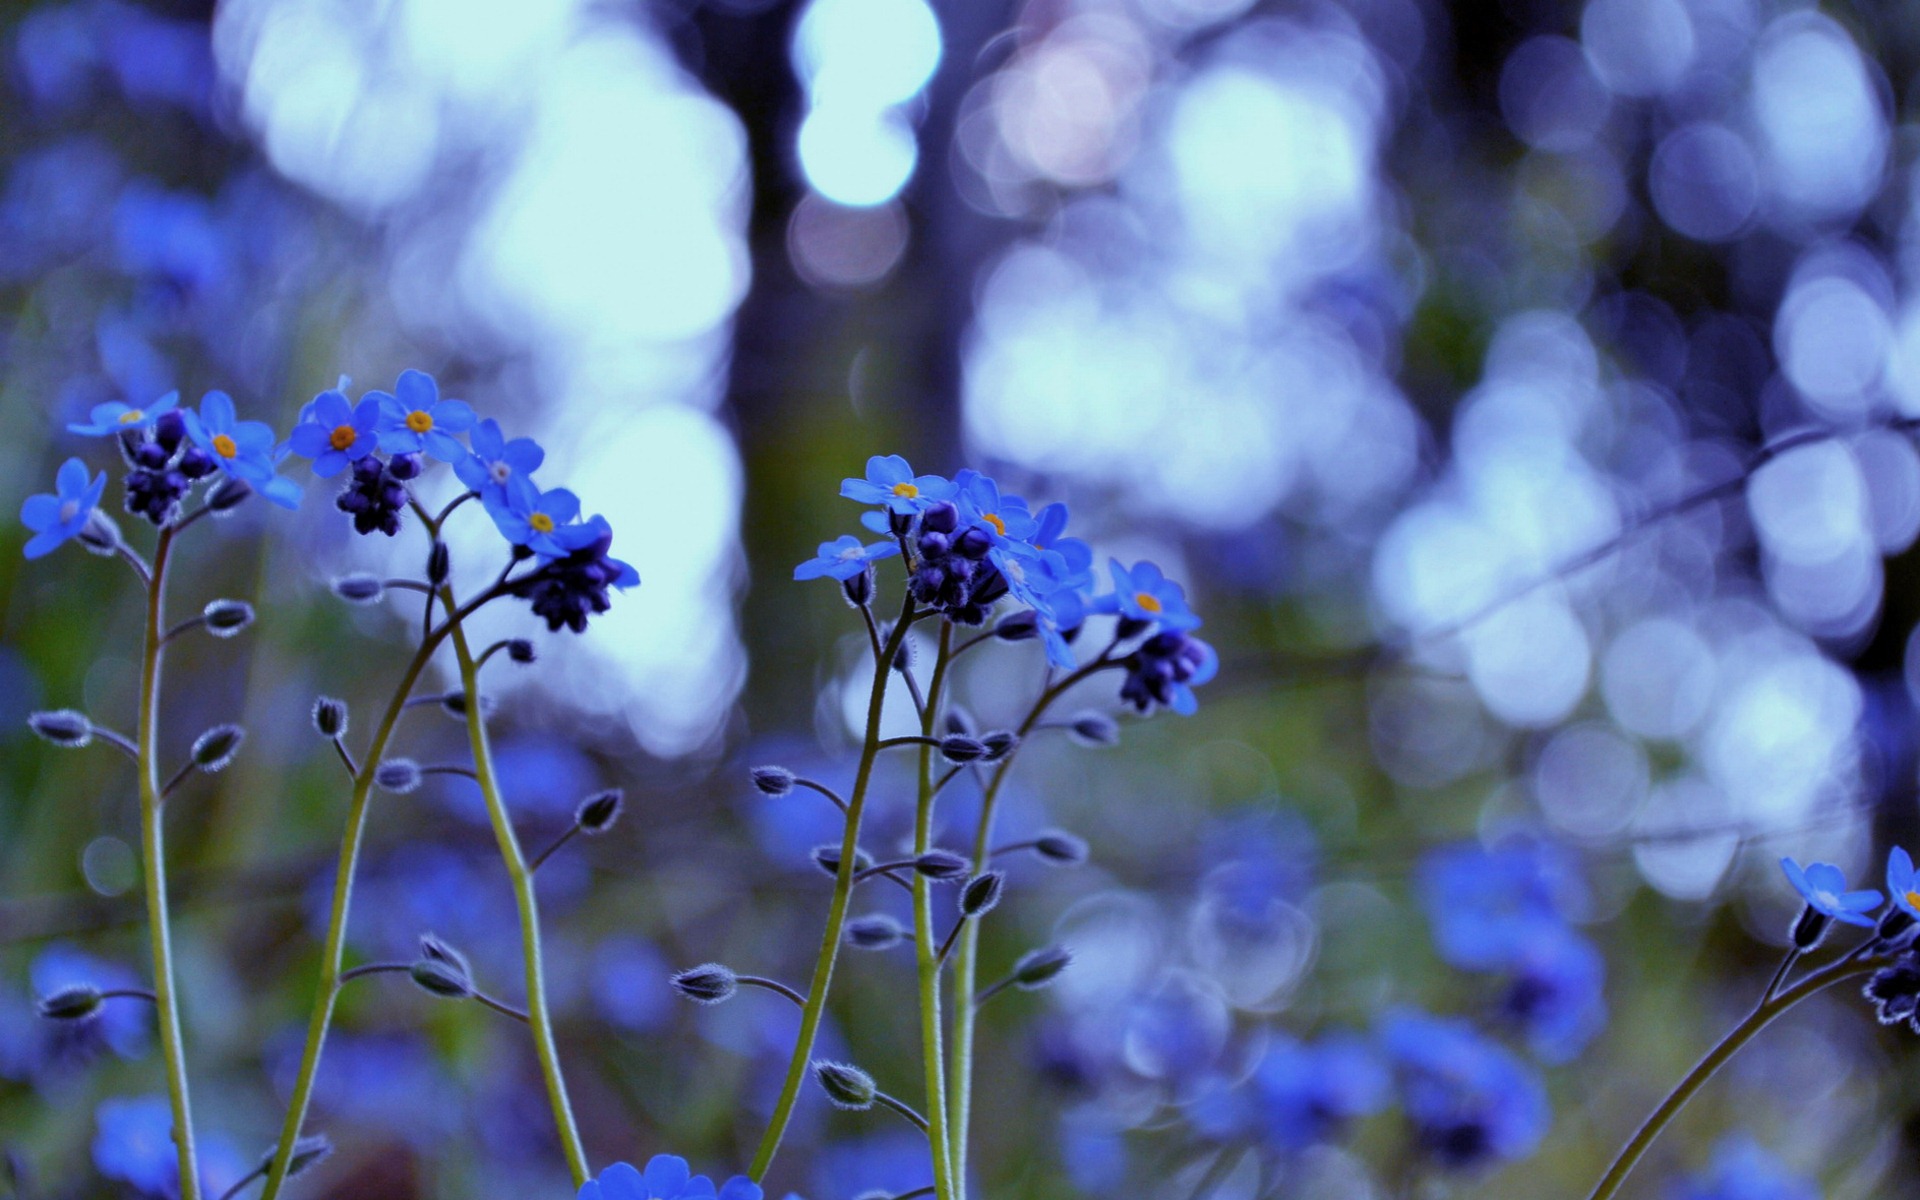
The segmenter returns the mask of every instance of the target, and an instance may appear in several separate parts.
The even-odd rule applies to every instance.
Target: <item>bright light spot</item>
[[[1743,232],[1757,207],[1760,189],[1760,173],[1745,139],[1727,127],[1707,121],[1680,127],[1662,139],[1653,157],[1649,172],[1649,188],[1660,217],[1675,231],[1700,241],[1723,241]]]
[[[1857,213],[1878,189],[1886,160],[1889,136],[1881,102],[1858,50],[1841,26],[1812,11],[1800,11],[1778,18],[1764,34],[1754,59],[1752,107],[1763,139],[1775,191],[1793,216],[1816,219]]]
[[[815,0],[807,8],[795,31],[793,53],[796,69],[816,105],[831,103],[874,112],[909,101],[924,88],[939,63],[943,46],[939,26],[932,10],[920,0]]]
[[[1643,737],[1669,739],[1683,737],[1704,719],[1716,692],[1716,661],[1706,641],[1689,626],[1664,616],[1643,621],[1624,630],[1610,643],[1602,662],[1601,689],[1611,715],[1622,727]]]
[[[1865,412],[1872,398],[1869,393],[1879,381],[1892,340],[1891,322],[1883,306],[1851,279],[1835,275],[1819,275],[1806,279],[1796,279],[1776,315],[1775,342],[1785,375],[1816,408],[1831,416],[1858,416]]]
[[[913,129],[904,118],[892,112],[878,112],[852,104],[831,103],[814,107],[802,122],[798,139],[799,160],[811,186],[823,196],[840,204],[859,207],[883,204],[898,194],[912,176],[917,160],[917,145]]]
[[[1547,727],[1565,719],[1585,693],[1590,675],[1591,653],[1585,629],[1561,601],[1541,593],[1505,606],[1464,633],[1469,659],[1468,676],[1491,713],[1509,725],[1525,728]]]
[[[1582,41],[1601,79],[1615,92],[1630,96],[1654,96],[1670,91],[1684,79],[1696,51],[1695,31],[1686,7],[1678,0],[1590,0],[1581,19]]]

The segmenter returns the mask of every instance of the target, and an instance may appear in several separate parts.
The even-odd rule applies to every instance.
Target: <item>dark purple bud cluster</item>
[[[604,529],[598,537],[581,548],[549,562],[513,586],[511,594],[529,601],[535,614],[546,621],[551,632],[565,628],[583,634],[591,616],[606,612],[611,606],[610,590],[631,568],[610,557],[611,529]]]
[[[986,531],[976,526],[961,527],[960,510],[950,502],[932,504],[917,519],[909,541],[916,559],[910,583],[916,601],[938,610],[957,625],[984,625],[989,610],[1009,590],[1005,578],[987,559],[993,543]]]
[[[424,464],[419,454],[396,454],[388,462],[370,454],[355,461],[350,469],[350,481],[336,499],[336,508],[352,517],[356,532],[365,535],[378,531],[391,537],[397,535],[401,527],[401,518],[410,496],[404,484],[421,474]]]
[[[1126,674],[1119,697],[1142,714],[1151,712],[1156,706],[1171,707],[1176,701],[1176,686],[1190,682],[1209,662],[1209,650],[1204,642],[1184,632],[1165,630],[1149,638],[1125,659]]]
[[[196,482],[214,473],[218,467],[210,453],[187,442],[185,419],[178,411],[167,412],[154,421],[152,430],[122,434],[118,441],[130,468],[124,480],[126,511],[159,526],[168,525],[177,514],[181,503]]]

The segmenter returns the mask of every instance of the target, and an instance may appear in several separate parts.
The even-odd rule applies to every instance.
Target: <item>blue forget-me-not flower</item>
[[[390,454],[426,453],[443,462],[458,463],[468,452],[453,435],[467,431],[476,423],[472,408],[462,400],[440,399],[437,382],[427,373],[410,369],[400,374],[393,394],[374,392],[368,394],[377,402],[380,415],[378,427],[380,449]]]
[[[89,422],[68,424],[69,432],[88,436],[111,436],[124,432],[150,427],[157,418],[177,407],[179,396],[178,391],[172,391],[146,407],[135,407],[119,401],[106,402],[92,407]]]
[[[41,558],[83,531],[97,506],[106,486],[105,472],[89,480],[85,464],[77,457],[66,461],[57,472],[55,493],[41,493],[26,497],[21,510],[21,521],[33,534],[24,547],[25,558],[33,559]]]
[[[626,1163],[617,1163],[606,1168],[597,1178],[582,1185],[576,1200],[762,1200],[762,1189],[743,1176],[734,1176],[717,1189],[708,1177],[692,1175],[687,1161],[677,1156],[656,1155],[647,1164],[643,1172]]]

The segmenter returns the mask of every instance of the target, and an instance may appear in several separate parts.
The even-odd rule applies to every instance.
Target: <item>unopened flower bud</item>
[[[203,611],[204,624],[210,635],[223,638],[235,636],[253,623],[255,619],[255,611],[251,605],[243,601],[228,599],[216,599],[208,604]]]
[[[813,860],[819,868],[829,875],[837,875],[841,865],[841,847],[835,843],[816,847],[812,852]],[[863,849],[856,851],[854,867],[857,872],[866,870],[874,865],[874,861],[869,853]]]
[[[430,550],[426,568],[426,577],[429,584],[436,588],[445,583],[450,575],[450,552],[446,543],[436,539]]]
[[[110,557],[118,553],[122,540],[119,528],[112,518],[95,508],[77,536],[77,540],[89,551],[98,555]]]
[[[750,774],[753,785],[761,792],[772,797],[780,797],[789,794],[795,786],[796,777],[794,773],[783,767],[772,765],[753,767]]]
[[[609,789],[594,794],[585,799],[576,810],[575,822],[583,834],[598,835],[612,828],[619,816],[623,805],[623,792],[619,789]]]
[[[956,704],[948,707],[944,717],[946,732],[950,734],[972,735],[975,731],[976,726],[971,714],[964,708]]]
[[[94,727],[87,716],[75,710],[64,709],[30,714],[28,721],[31,731],[55,745],[67,748],[79,748],[89,744],[94,734]]]
[[[986,734],[980,739],[986,750],[983,761],[993,763],[1005,758],[1019,743],[1019,737],[1009,730],[998,730]]]
[[[532,642],[523,638],[517,638],[507,641],[507,654],[512,661],[519,664],[530,664],[536,660],[536,651]]]
[[[731,999],[739,989],[737,975],[730,968],[718,963],[708,963],[678,972],[671,977],[672,986],[685,998],[704,1005],[715,1005]]]
[[[243,481],[230,477],[223,480],[214,490],[207,500],[207,504],[210,510],[216,513],[224,513],[229,512],[243,503],[254,493],[252,487]]]
[[[368,604],[377,602],[384,597],[385,584],[377,577],[361,572],[340,577],[332,582],[332,590],[340,598],[351,603]]]
[[[465,691],[456,691],[443,694],[438,699],[439,706],[446,715],[459,722],[465,722],[467,714],[467,697]],[[496,704],[491,697],[483,694],[480,698],[480,709],[483,715],[492,713]]]
[[[392,455],[387,465],[387,470],[395,479],[407,481],[418,477],[424,469],[424,460],[419,453],[403,453]]]
[[[1004,873],[997,871],[988,871],[977,876],[968,882],[962,890],[959,902],[959,910],[962,918],[975,919],[983,916],[997,905],[1002,896],[1005,878]]]
[[[998,622],[993,631],[995,637],[1005,642],[1017,642],[1032,639],[1038,635],[1039,629],[1037,614],[1030,610],[1009,614]]]
[[[420,955],[409,968],[410,976],[417,985],[435,995],[452,999],[466,999],[474,993],[469,962],[462,953],[435,935],[427,934],[420,938]]]
[[[405,794],[416,790],[422,782],[422,773],[417,762],[406,758],[394,758],[382,762],[375,768],[374,782],[383,790],[395,794]]]
[[[82,983],[64,987],[40,999],[37,1008],[40,1016],[48,1019],[70,1021],[91,1018],[99,1011],[103,1002],[102,994],[96,986]]]
[[[948,763],[963,764],[980,761],[988,757],[988,749],[985,743],[979,739],[961,734],[951,734],[939,740],[939,752]]]
[[[1801,913],[1795,921],[1790,932],[1791,942],[1798,951],[1805,952],[1815,948],[1825,936],[1830,924],[1830,917],[1809,905]]]
[[[900,943],[906,936],[906,932],[899,922],[887,915],[877,913],[850,919],[845,926],[845,938],[848,944],[858,949],[873,951],[886,950]]]
[[[841,585],[843,594],[849,604],[857,608],[864,608],[871,602],[874,591],[874,578],[872,568],[869,567],[843,581]]]
[[[813,1067],[815,1077],[835,1107],[857,1111],[869,1110],[876,1103],[877,1087],[872,1077],[862,1070],[849,1064],[815,1060]]]
[[[1052,945],[1030,951],[1017,960],[1011,973],[1015,986],[1025,990],[1038,990],[1048,986],[1072,963],[1073,955],[1067,947]]]
[[[237,725],[225,724],[208,729],[194,741],[191,751],[192,762],[200,771],[210,774],[215,773],[229,765],[245,739],[245,730]]]
[[[938,883],[963,878],[969,870],[969,861],[957,853],[940,849],[932,849],[915,858],[913,868],[919,874]]]
[[[1118,723],[1106,714],[1089,710],[1073,717],[1069,725],[1070,736],[1077,742],[1087,746],[1104,748],[1116,745],[1121,737]]]
[[[1079,866],[1089,858],[1089,848],[1084,840],[1072,834],[1058,830],[1046,830],[1035,838],[1033,848],[1036,854],[1051,863],[1062,866]]]
[[[344,736],[349,726],[349,709],[346,702],[332,697],[320,696],[315,701],[312,712],[312,722],[316,730],[321,736],[329,739]]]

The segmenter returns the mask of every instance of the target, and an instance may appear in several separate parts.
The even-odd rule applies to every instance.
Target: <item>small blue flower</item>
[[[579,547],[569,545],[561,531],[575,522],[580,513],[580,502],[575,494],[565,489],[554,489],[543,492],[523,475],[511,476],[498,499],[490,495],[482,500],[499,531],[512,544],[525,547],[548,558],[558,558]]]
[[[1588,940],[1565,928],[1534,938],[1519,950],[1510,966],[1511,975],[1501,1007],[1504,1015],[1516,1023],[1536,1056],[1548,1063],[1565,1063],[1576,1057],[1606,1025],[1607,1009],[1604,997],[1605,966],[1603,956]]]
[[[1119,614],[1134,621],[1156,623],[1163,631],[1182,631],[1197,628],[1202,622],[1188,607],[1183,590],[1179,584],[1167,579],[1157,564],[1142,560],[1129,569],[1113,558],[1109,563],[1114,592],[1096,599],[1095,611]]]
[[[799,564],[794,571],[794,579],[798,581],[827,577],[845,581],[865,571],[871,562],[899,554],[899,545],[893,542],[863,544],[853,535],[844,535],[833,541],[820,544],[816,558]]]
[[[1847,891],[1844,873],[1835,865],[1816,862],[1802,868],[1792,857],[1784,857],[1780,864],[1789,881],[1812,910],[1847,924],[1870,928],[1876,923],[1869,914],[1881,907],[1883,898],[1880,892],[1870,889]]]
[[[1091,546],[1081,539],[1063,536],[1070,515],[1065,504],[1054,502],[1043,507],[1035,516],[1035,530],[1027,540],[1036,548],[1055,552],[1059,555],[1064,569],[1061,574],[1061,585],[1079,588],[1091,587],[1092,582],[1093,552]]]
[[[197,411],[188,410],[184,413],[189,434],[198,446],[209,452],[223,472],[263,490],[272,485],[275,464],[273,456],[275,439],[272,429],[263,422],[238,420],[232,399],[223,391],[213,390],[204,395]]]
[[[1910,855],[1904,848],[1895,847],[1890,851],[1886,874],[1886,883],[1893,902],[1910,915],[1920,919],[1920,879],[1916,879],[1915,865]]]
[[[955,480],[956,500],[965,519],[988,530],[998,546],[1008,541],[1025,542],[1039,529],[1025,499],[1010,495],[1002,496],[995,480],[977,471],[967,469],[958,473]]]
[[[458,463],[468,452],[453,435],[469,430],[475,424],[475,413],[463,400],[440,400],[436,381],[427,373],[406,369],[399,377],[393,394],[375,391],[368,394],[379,406],[378,432],[380,449],[390,454],[427,453],[443,462]]]
[[[292,452],[311,459],[313,472],[322,478],[331,478],[347,468],[353,462],[374,452],[377,442],[376,426],[379,416],[379,404],[369,396],[356,405],[351,405],[341,389],[320,392],[303,411],[300,422],[290,432],[289,443]]]
[[[179,393],[173,390],[147,407],[137,408],[115,400],[92,407],[89,423],[68,424],[69,432],[88,436],[111,436],[125,431],[149,428],[158,417],[177,408]]]
[[[631,565],[609,556],[612,529],[604,517],[597,515],[587,521],[558,528],[553,536],[566,553],[544,563],[539,569],[519,579],[509,590],[514,596],[528,600],[535,614],[546,620],[551,632],[567,627],[577,633],[584,632],[590,616],[607,611],[611,605],[610,588],[626,589],[640,584],[639,574]]]
[[[865,479],[843,479],[840,496],[866,504],[884,505],[892,511],[904,515],[915,513],[933,501],[951,499],[957,490],[954,482],[935,475],[914,475],[906,459],[898,455],[873,456],[868,460]]]
[[[1670,1191],[1671,1200],[1820,1200],[1821,1191],[1814,1183],[1791,1172],[1781,1160],[1743,1134],[1721,1139],[1707,1172],[1687,1179]]]
[[[497,421],[490,418],[478,422],[470,434],[471,452],[455,460],[453,465],[457,476],[471,490],[484,496],[501,497],[512,479],[530,476],[544,461],[544,449],[530,438],[505,439]]]
[[[85,465],[79,458],[71,458],[62,465],[56,476],[56,492],[31,495],[23,502],[20,521],[35,535],[24,546],[26,559],[39,559],[84,530],[106,487],[106,476],[104,472],[89,481]]]
[[[762,1200],[762,1189],[744,1176],[733,1176],[717,1190],[708,1177],[692,1175],[687,1160],[671,1155],[657,1155],[648,1162],[643,1172],[626,1163],[617,1163],[604,1169],[598,1178],[582,1185],[576,1200]]]

